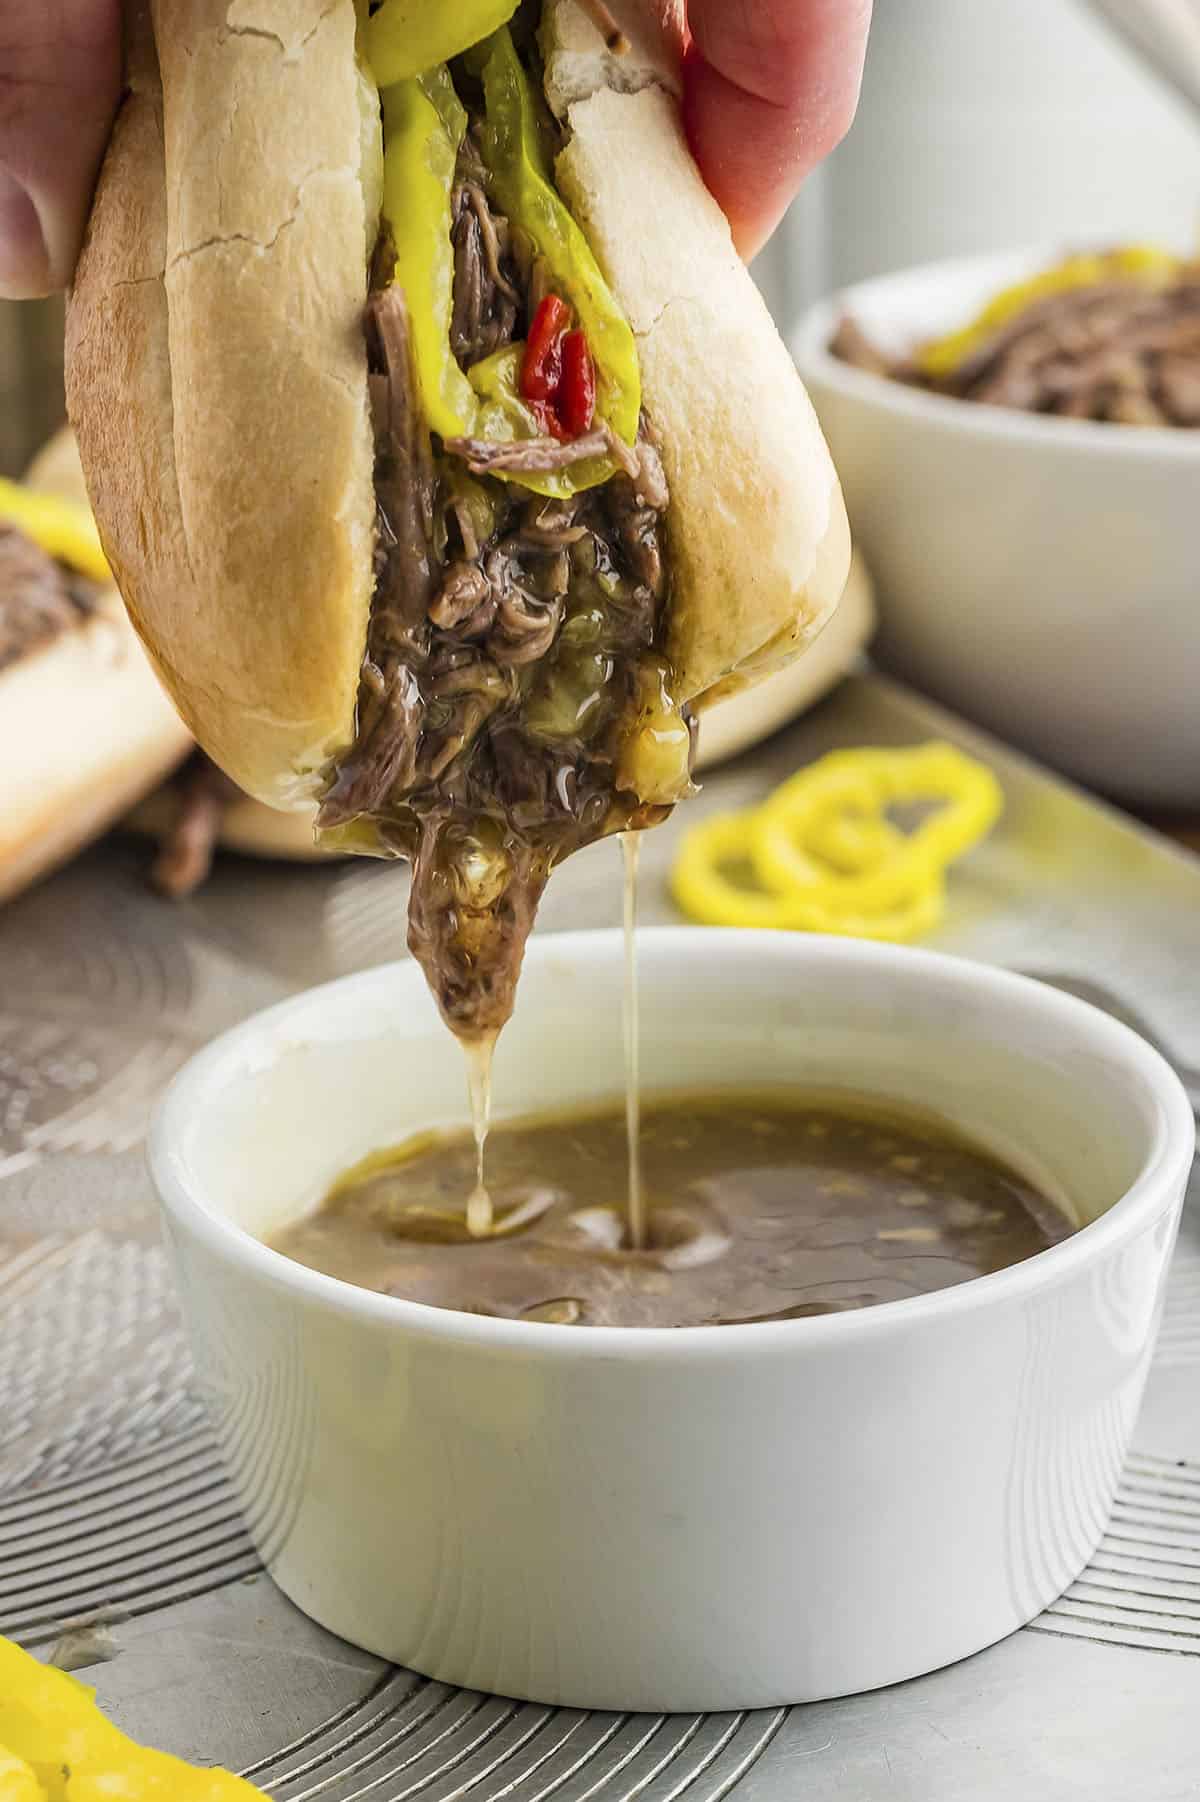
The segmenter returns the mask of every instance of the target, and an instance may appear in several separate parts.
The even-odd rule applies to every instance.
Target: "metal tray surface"
[[[149,1110],[166,1077],[211,1034],[301,986],[404,954],[405,878],[389,866],[282,868],[225,858],[199,897],[175,907],[146,892],[144,847],[113,839],[0,913],[0,1631],[76,1663],[124,1729],[192,1759],[241,1769],[279,1800],[585,1802],[792,1802],[998,1802],[1002,1799],[1174,1802],[1200,1796],[1200,1184],[1193,1183],[1148,1392],[1108,1537],[1084,1577],[1027,1630],[952,1669],[876,1694],[762,1714],[672,1718],[578,1714],[463,1692],[387,1667],[308,1624],[262,1574],[212,1451],[190,1376],[140,1147]],[[878,676],[859,675],[798,725],[706,781],[702,797],[644,844],[642,919],[673,920],[665,877],[684,819],[747,802],[826,748],[949,738],[987,757],[1003,779],[1008,804],[1001,828],[958,872],[937,945],[1072,984],[1140,1025],[1186,1074],[1200,1069],[1200,864]],[[619,854],[607,845],[570,861],[551,884],[538,930],[618,923]]]

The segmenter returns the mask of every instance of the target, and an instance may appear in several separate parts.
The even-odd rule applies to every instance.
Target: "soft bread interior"
[[[95,618],[0,673],[0,767],[21,776],[6,782],[0,816],[0,900],[6,899],[68,858],[111,825],[176,765],[189,744],[187,732],[155,678],[114,592]]]
[[[572,105],[604,88],[617,92],[635,92],[654,83],[679,97],[683,37],[680,18],[681,0],[607,0],[608,8],[627,45],[619,54],[607,47],[591,14],[575,0],[545,0],[539,39],[545,67],[545,93],[552,110],[561,120]]]
[[[840,487],[807,393],[752,279],[736,253],[727,221],[705,186],[687,147],[675,95],[677,42],[670,28],[672,8],[661,6],[649,33],[629,4],[612,9],[635,36],[632,55],[614,59],[576,0],[550,0],[543,30],[548,96],[558,104],[572,137],[558,164],[558,181],[638,335],[646,407],[660,434],[673,502],[670,523],[674,585],[668,645],[680,698],[700,704],[718,684],[755,681],[790,662],[814,640],[839,602],[849,567],[850,539]]]
[[[134,6],[130,22],[129,85],[101,176],[68,318],[68,392],[103,540],[140,635],[196,737],[241,787],[275,805],[299,805],[314,793],[330,756],[350,740],[373,578],[373,444],[361,323],[376,195],[356,52],[354,0],[155,0]]]
[[[9,898],[99,835],[175,766],[188,749],[189,736],[159,684],[138,643],[115,591],[105,595],[95,616],[0,672],[0,769],[9,772],[0,807],[0,900]],[[85,498],[77,451],[69,432],[56,436],[35,459],[26,478],[31,487],[74,500]]]
[[[314,843],[315,809],[281,812],[245,796],[228,806],[221,817],[220,844],[246,854],[292,861],[318,861],[327,855]],[[88,496],[76,442],[69,428],[55,435],[34,458],[25,477],[29,486],[87,505]],[[106,631],[110,635],[119,624],[133,654],[145,667],[159,704],[145,711],[147,719],[154,722],[155,736],[163,739],[162,753],[155,752],[155,771],[171,747],[178,759],[190,745],[190,739],[162,691],[121,611],[110,606],[105,613]],[[160,838],[173,828],[178,803],[169,785],[146,797],[119,823],[132,830]],[[152,773],[138,784],[135,793],[140,795],[155,777]]]

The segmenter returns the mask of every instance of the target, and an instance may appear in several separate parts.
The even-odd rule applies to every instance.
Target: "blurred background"
[[[1042,244],[1150,240],[1184,251],[1200,244],[1200,135],[1186,105],[1083,0],[877,0],[860,112],[849,138],[807,188],[757,272],[778,318],[790,326],[808,304],[831,290],[875,274],[935,259]]]
[[[789,328],[807,305],[832,289],[869,275],[937,258],[1041,243],[1145,239],[1184,249],[1200,243],[1200,136],[1183,103],[1083,0],[878,0],[860,115],[847,141],[809,185],[756,271],[780,324]],[[61,309],[56,303],[0,306],[0,473],[15,473],[61,417]]]

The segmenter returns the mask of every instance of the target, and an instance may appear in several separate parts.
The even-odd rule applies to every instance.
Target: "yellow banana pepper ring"
[[[0,1802],[45,1802],[46,1792],[39,1783],[32,1769],[25,1761],[18,1759],[0,1746]]]
[[[92,1691],[67,1673],[46,1666],[10,1642],[0,1639],[0,1802],[252,1802],[265,1794],[244,1780],[216,1768],[194,1768],[169,1755],[141,1747],[110,1724],[95,1705]]]
[[[875,854],[846,874],[825,874],[822,884],[830,900],[848,905],[883,903],[895,892],[906,892],[915,873],[945,867],[990,830],[1001,810],[1000,790],[992,773],[948,745],[935,743],[909,751],[863,750],[835,752],[784,784],[757,813],[751,843],[758,881],[773,889],[788,891],[822,879],[812,858],[824,835],[847,829],[847,818],[884,823],[887,808],[944,801],[909,834],[863,841]]]
[[[945,743],[905,750],[863,749],[833,753],[787,782],[758,809],[710,820],[687,833],[672,876],[676,900],[689,917],[708,924],[822,932],[906,942],[933,928],[943,915],[945,896],[945,869],[989,832],[1003,805],[999,786],[990,771]],[[886,816],[889,808],[936,805],[907,833]]]
[[[674,896],[684,912],[700,923],[733,927],[808,931],[903,942],[933,928],[941,917],[943,888],[940,870],[910,874],[907,889],[897,886],[873,907],[868,900],[855,908],[831,899],[821,879],[787,891],[765,889],[753,884],[752,849],[753,815],[722,815],[688,832],[673,873]],[[743,868],[748,871],[750,882],[738,879]]]
[[[111,583],[112,577],[90,508],[61,497],[32,490],[0,477],[0,523],[14,526],[41,547],[48,555],[69,565],[83,575],[99,583]]]

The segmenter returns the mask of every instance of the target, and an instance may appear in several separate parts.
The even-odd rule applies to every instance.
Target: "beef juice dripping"
[[[625,1072],[625,1105],[628,1183],[627,1206],[627,1233],[630,1249],[642,1250],[647,1240],[641,1169],[640,1128],[639,1003],[636,936],[638,879],[640,840],[636,831],[625,831],[621,835],[624,876],[623,899],[624,949],[625,953],[623,1009]]]
[[[468,1085],[476,1159],[476,1181],[467,1203],[467,1228],[472,1238],[485,1238],[491,1235],[494,1225],[494,1209],[486,1182],[485,1155],[491,1117],[492,1069],[497,1034],[490,1034],[473,1041],[463,1042],[467,1063]]]

